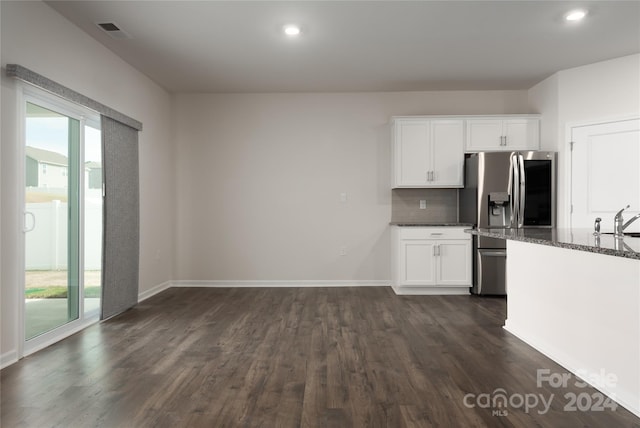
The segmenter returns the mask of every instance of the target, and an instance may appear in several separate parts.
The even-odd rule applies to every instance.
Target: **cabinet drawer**
[[[471,239],[471,235],[464,232],[467,227],[400,227],[399,234],[400,239],[417,239],[421,240],[428,239],[462,239],[469,240]]]

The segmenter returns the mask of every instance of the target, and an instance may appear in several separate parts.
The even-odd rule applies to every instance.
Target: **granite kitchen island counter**
[[[552,246],[562,248],[628,258],[640,260],[640,238],[626,236],[621,240],[610,234],[593,235],[593,231],[589,229],[539,228],[513,229],[497,229],[469,229],[467,233],[496,238]]]
[[[408,222],[404,221],[400,222],[396,222],[392,221],[393,222],[388,223],[393,226],[408,227],[471,227],[474,225],[470,223],[448,222]]]
[[[640,417],[640,238],[625,237],[619,240],[610,235],[593,236],[591,229],[480,229],[465,231],[473,234],[505,239],[507,251],[506,262],[507,316],[505,329],[597,388]],[[617,381],[603,386],[588,381],[599,377],[603,372]]]

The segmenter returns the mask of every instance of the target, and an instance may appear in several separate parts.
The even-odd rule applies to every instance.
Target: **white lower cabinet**
[[[394,226],[392,231],[393,249],[393,289],[398,294],[468,294],[472,279],[471,258],[471,235],[464,233],[464,227],[408,227]]]

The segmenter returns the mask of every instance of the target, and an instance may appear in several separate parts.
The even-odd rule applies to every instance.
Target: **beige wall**
[[[523,91],[302,94],[177,95],[174,112],[177,154],[177,227],[176,280],[254,280],[377,281],[390,279],[390,263],[388,223],[391,217],[389,117],[393,115],[527,113],[527,92]],[[340,193],[347,193],[347,203],[340,202]],[[341,247],[346,249],[346,255],[340,256]]]
[[[557,150],[559,154],[558,177],[558,226],[568,226],[569,191],[567,178],[570,173],[569,162],[570,158],[569,145],[570,136],[567,132],[572,125],[583,124],[640,116],[640,55],[636,54],[561,71],[541,82],[529,90],[529,109],[542,114],[543,148],[551,150]],[[549,140],[555,137],[555,141]]]
[[[541,150],[557,151],[558,150],[559,90],[559,75],[556,73],[533,87],[529,91],[529,100],[531,107],[532,113],[539,113],[541,116],[541,131],[540,136],[541,142],[540,146]]]
[[[3,69],[8,63],[17,63],[143,122],[144,129],[140,134],[140,177],[141,225],[140,292],[172,279],[174,200],[173,153],[170,131],[171,99],[168,93],[117,57],[110,51],[41,2],[1,2],[1,60]],[[19,162],[17,151],[20,143],[17,133],[17,118],[16,81],[5,77],[2,71],[2,221],[1,226],[2,266],[1,287],[2,295],[1,322],[2,326],[0,354],[3,361],[16,351],[19,341],[16,327],[20,321],[16,309],[21,291],[19,287],[22,272],[18,268],[16,249],[21,238],[20,227],[21,223],[16,166]]]
[[[559,124],[560,128],[568,124],[579,122],[587,122],[618,118],[622,116],[635,115],[640,114],[640,54],[637,54],[561,71],[559,75]]]

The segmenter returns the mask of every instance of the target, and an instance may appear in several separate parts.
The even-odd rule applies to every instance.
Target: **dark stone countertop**
[[[602,234],[598,237],[593,234],[593,230],[587,229],[569,229],[559,228],[547,229],[535,228],[513,229],[497,229],[468,229],[467,233],[495,238],[519,241],[589,252],[621,257],[640,260],[640,238],[629,237],[617,238],[609,234]]]
[[[470,223],[460,223],[456,222],[446,223],[442,222],[438,223],[418,222],[391,222],[388,224],[403,227],[471,227],[474,225]]]

